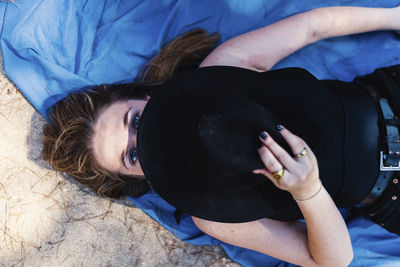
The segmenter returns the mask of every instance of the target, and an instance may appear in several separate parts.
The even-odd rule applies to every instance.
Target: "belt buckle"
[[[385,155],[384,155],[383,151],[380,151],[380,171],[400,171],[400,160],[398,166],[385,166],[383,160]]]

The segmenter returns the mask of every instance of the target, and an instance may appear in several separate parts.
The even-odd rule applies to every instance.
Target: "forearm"
[[[320,8],[309,11],[308,16],[309,14],[312,29],[311,30],[311,41],[315,41],[332,37],[381,30],[400,30],[400,15],[399,8],[378,8],[356,7],[329,7],[325,8]]]
[[[321,191],[312,198],[305,201],[296,201],[302,212],[306,222],[307,228],[308,245],[312,258],[318,265],[325,266],[347,266],[351,261],[353,257],[352,247],[350,237],[345,223],[341,215],[333,201],[323,186]]]

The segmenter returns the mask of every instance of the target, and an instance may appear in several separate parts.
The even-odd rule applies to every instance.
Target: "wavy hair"
[[[219,38],[217,34],[210,35],[203,30],[197,29],[188,32],[178,37],[162,48],[159,54],[146,65],[139,83],[124,84],[102,85],[83,92],[75,92],[68,95],[63,99],[57,102],[51,109],[49,115],[49,123],[45,124],[43,130],[43,144],[42,157],[56,170],[67,174],[73,177],[81,183],[91,188],[100,196],[116,198],[126,195],[137,197],[146,193],[150,188],[148,182],[141,177],[129,176],[111,172],[101,167],[97,162],[91,145],[94,134],[94,126],[100,113],[110,105],[116,102],[131,99],[144,99],[146,95],[150,95],[166,81],[176,74],[184,70],[197,67],[198,63],[209,53],[213,50]]]

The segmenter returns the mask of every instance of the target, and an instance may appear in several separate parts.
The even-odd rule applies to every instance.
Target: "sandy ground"
[[[238,266],[229,259],[219,247],[205,246],[195,246],[181,242],[128,201],[112,201],[101,199],[69,178],[50,170],[40,158],[42,127],[44,120],[29,104],[21,94],[4,77],[0,75],[0,266]]]

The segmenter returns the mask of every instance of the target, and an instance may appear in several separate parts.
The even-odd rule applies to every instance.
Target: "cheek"
[[[144,174],[140,164],[139,160],[138,160],[134,168],[135,173],[136,173],[135,175],[143,176]]]

